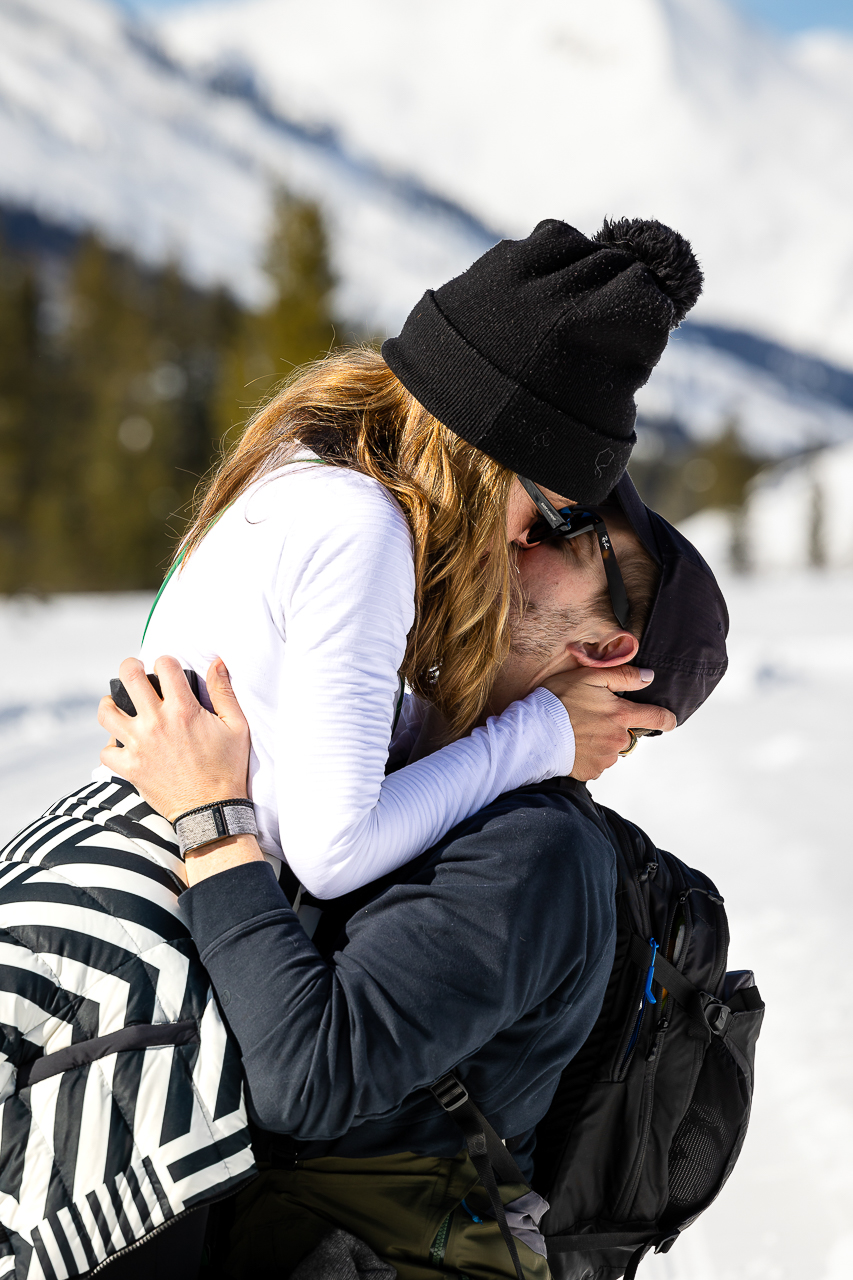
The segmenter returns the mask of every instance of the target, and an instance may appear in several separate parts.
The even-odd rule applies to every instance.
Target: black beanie
[[[702,274],[688,241],[658,221],[626,220],[607,222],[592,240],[561,220],[543,220],[525,240],[502,240],[464,272],[435,291],[429,289],[408,317],[399,336],[385,341],[381,351],[386,363],[414,398],[453,432],[505,466],[564,497],[587,505],[602,501],[622,476],[636,438],[634,392],[647,381],[666,345],[670,330],[678,325],[701,292]]]

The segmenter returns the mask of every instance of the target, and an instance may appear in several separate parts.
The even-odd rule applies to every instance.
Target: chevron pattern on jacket
[[[206,974],[177,911],[177,898],[187,882],[172,828],[125,781],[115,779],[87,785],[59,802],[0,850],[0,1280],[62,1280],[88,1273],[188,1210],[220,1198],[255,1175],[238,1054],[227,1033]]]

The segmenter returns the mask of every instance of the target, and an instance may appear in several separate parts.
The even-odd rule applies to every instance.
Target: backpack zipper
[[[623,1074],[637,1042],[646,1008],[648,1004],[656,1004],[657,1000],[651,989],[654,972],[654,965],[659,949],[659,945],[653,937],[648,940],[651,948],[651,959],[646,975],[642,999],[633,1030],[624,1054],[619,1070],[619,1077]]]
[[[670,998],[668,992],[661,1001],[660,1015],[646,1058],[645,1075],[643,1085],[641,1139],[630,1181],[622,1195],[617,1213],[622,1215],[628,1212],[635,1196],[643,1170],[652,1117],[654,1082],[669,1025],[667,1007]],[[673,940],[677,946],[682,926],[684,931],[678,956],[674,946],[671,962],[676,965],[680,956],[686,954],[686,948],[692,928],[688,901],[691,890],[683,883],[675,901],[671,915],[666,927],[664,945],[658,949],[666,956]],[[649,991],[650,986],[648,973],[645,991]]]
[[[641,1136],[632,1171],[627,1185],[621,1196],[615,1212],[615,1218],[620,1221],[626,1216],[628,1208],[634,1199],[644,1165],[653,1111],[654,1083],[665,1036],[669,1024],[667,1018],[661,1018],[653,1037],[651,1046],[645,1060],[645,1068],[641,1106]]]
[[[617,825],[612,822],[613,817],[618,820],[618,829],[614,831],[617,842],[626,856],[626,850],[630,849],[634,858],[634,870],[625,887],[633,894],[638,917],[642,919],[644,935],[651,939],[651,923],[648,902],[648,883],[658,871],[658,862],[647,857],[648,849],[639,850],[630,830],[619,816],[608,812],[611,828]],[[638,993],[639,1005],[633,1027],[614,1073],[614,1080],[623,1079],[631,1060],[641,1031],[648,1000],[647,995],[648,983],[644,982]]]
[[[661,1015],[657,1024],[646,1059],[645,1077],[643,1084],[641,1139],[633,1171],[628,1185],[620,1200],[617,1215],[621,1217],[629,1213],[642,1175],[648,1143],[653,1107],[654,1083],[669,1023],[667,1008],[670,998],[668,992],[661,1003]],[[678,961],[686,952],[693,924],[689,907],[689,898],[692,888],[684,885],[675,902],[671,919],[667,922],[666,941],[661,950],[665,956],[669,950],[671,941],[675,943],[671,962],[679,968]],[[684,931],[680,948],[678,944],[682,926]],[[706,893],[713,901],[713,895],[706,890],[700,890]]]

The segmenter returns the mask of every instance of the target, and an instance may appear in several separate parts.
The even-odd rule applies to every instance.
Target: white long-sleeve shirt
[[[378,482],[358,472],[306,461],[290,464],[254,484],[221,517],[165,587],[150,622],[139,657],[150,672],[157,657],[168,653],[199,674],[202,701],[210,707],[203,678],[216,655],[223,659],[251,730],[250,788],[264,852],[286,860],[303,885],[317,897],[333,897],[377,879],[427,849],[456,824],[505,791],[572,770],[575,744],[567,712],[556,696],[541,688],[465,738],[385,777],[399,691],[399,672],[414,617],[414,571],[410,530],[400,506]],[[411,734],[418,707],[412,699],[397,732]]]

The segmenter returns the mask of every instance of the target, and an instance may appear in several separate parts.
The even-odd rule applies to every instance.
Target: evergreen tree
[[[27,583],[27,566],[31,551],[28,526],[32,501],[40,481],[40,445],[38,423],[40,336],[38,322],[40,298],[34,271],[30,265],[16,261],[0,242],[0,590],[17,590]]]
[[[812,484],[810,501],[809,520],[808,557],[810,565],[815,568],[825,568],[827,561],[827,551],[825,531],[825,500],[823,488],[816,478]]]
[[[719,436],[709,442],[696,444],[686,441],[679,447],[677,443],[661,449],[657,456],[632,460],[628,468],[645,500],[674,524],[700,510],[710,508],[737,510],[743,505],[747,484],[763,464],[762,460],[749,453],[742,445],[737,421],[733,419],[727,423]]]
[[[236,425],[243,425],[254,406],[266,398],[297,366],[323,356],[334,343],[335,329],[330,299],[334,281],[329,262],[328,238],[318,206],[280,190],[274,200],[272,233],[263,265],[275,293],[271,304],[261,312],[244,316],[241,332],[223,378],[218,417],[220,434],[225,435]]]
[[[269,310],[258,316],[258,338],[277,362],[297,366],[323,355],[332,344],[334,333],[329,300],[334,281],[329,266],[327,235],[317,205],[280,191],[275,198],[273,230],[264,265],[276,289],[275,301]]]
[[[329,300],[332,285],[324,227],[315,206],[283,194],[276,199],[274,227],[265,263],[275,292],[271,305],[259,314],[245,313],[224,290],[203,291],[188,285],[174,265],[152,271],[91,235],[82,238],[69,264],[56,313],[63,317],[61,324],[39,324],[49,312],[34,266],[0,249],[0,591],[111,590],[156,587],[184,528],[197,484],[214,459],[224,431],[294,366],[324,354],[334,337]]]
[[[741,443],[738,420],[730,419],[721,435],[696,451],[695,457],[704,469],[703,483],[695,489],[698,504],[702,507],[729,509],[739,508],[743,503],[747,485],[763,463],[746,450]]]
[[[182,529],[196,483],[209,464],[213,397],[218,378],[221,347],[232,340],[237,308],[221,293],[205,296],[187,286],[173,266],[159,272],[147,271],[122,254],[109,250],[95,237],[87,237],[76,256],[68,285],[69,323],[57,342],[54,360],[60,392],[52,411],[49,461],[34,509],[37,550],[33,573],[41,589],[125,589],[156,586]]]
[[[43,549],[38,575],[50,588],[135,587],[148,585],[146,569],[163,555],[161,523],[148,509],[149,494],[170,488],[168,424],[156,394],[150,394],[152,369],[151,328],[142,305],[134,266],[109,252],[97,238],[87,237],[76,257],[69,286],[70,322],[59,347],[66,398],[56,418],[50,479],[40,498],[39,523]]]

